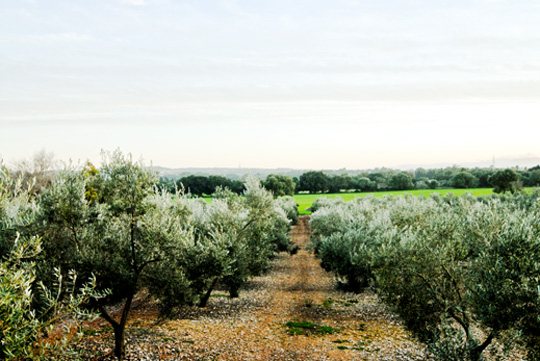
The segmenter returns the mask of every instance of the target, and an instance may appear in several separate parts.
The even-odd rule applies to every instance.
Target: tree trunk
[[[115,342],[114,354],[117,359],[121,361],[125,358],[125,330],[127,322],[133,299],[135,294],[135,290],[132,290],[126,299],[122,312],[121,318],[119,322],[117,321],[109,314],[104,305],[100,305],[99,308],[101,314],[104,319],[110,323],[112,327],[114,332]]]
[[[489,335],[483,343],[477,346],[472,348],[469,353],[471,361],[478,361],[482,360],[482,355],[483,351],[487,348],[492,341],[494,337],[494,333],[490,333]]]
[[[229,292],[230,298],[238,298],[239,296],[239,287],[235,285],[229,287]]]
[[[212,291],[216,284],[218,280],[218,278],[215,278],[212,282],[209,288],[203,297],[200,299],[198,307],[206,307]]]
[[[119,324],[112,329],[114,329],[115,343],[114,354],[119,361],[120,361],[124,360],[125,356],[125,325],[121,325]]]

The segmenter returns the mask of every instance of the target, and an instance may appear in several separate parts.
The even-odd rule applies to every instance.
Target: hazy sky
[[[540,154],[540,0],[379,0],[363,1],[341,0],[237,0],[114,0],[104,1],[70,0],[64,1],[0,0],[0,157],[7,162],[26,157],[41,149],[52,151],[59,159],[98,159],[100,149],[120,149],[162,166],[340,168],[361,168],[410,164],[453,163]]]

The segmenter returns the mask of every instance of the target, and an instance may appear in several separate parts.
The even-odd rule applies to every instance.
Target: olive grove
[[[37,192],[3,167],[0,180],[0,249],[2,298],[0,312],[33,336],[20,338],[8,322],[2,321],[0,354],[3,358],[16,359],[36,358],[40,351],[35,341],[48,338],[44,327],[50,327],[58,317],[77,320],[79,315],[90,317],[97,314],[110,323],[115,335],[114,354],[119,360],[125,358],[125,332],[134,298],[140,291],[145,290],[156,299],[164,316],[184,305],[206,305],[214,287],[225,287],[232,297],[237,297],[241,288],[250,277],[267,271],[271,260],[277,252],[290,250],[289,231],[296,214],[289,201],[276,199],[255,180],[248,180],[242,195],[218,188],[211,203],[180,192],[169,192],[157,186],[159,178],[140,163],[117,151],[104,154],[101,166],[70,167],[56,173],[48,184]],[[24,308],[28,315],[19,320],[6,312],[15,307]],[[7,344],[10,339],[19,340],[17,344]],[[59,280],[69,286],[61,289]]]
[[[540,195],[515,194],[478,199],[472,197],[392,198],[377,199],[369,198],[347,203],[336,201],[321,201],[311,219],[314,247],[324,268],[335,273],[340,285],[357,292],[370,288],[401,317],[406,326],[441,360],[481,360],[486,351],[492,354],[516,347],[527,349],[528,360],[539,360],[540,299]]]

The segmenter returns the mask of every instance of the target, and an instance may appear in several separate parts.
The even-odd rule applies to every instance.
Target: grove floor
[[[225,293],[220,291],[214,292],[207,308],[185,308],[174,319],[160,320],[155,309],[142,301],[133,311],[128,329],[128,359],[133,360],[397,360],[426,360],[424,347],[413,340],[396,318],[381,305],[374,294],[368,293],[358,295],[335,291],[334,278],[320,267],[319,262],[307,248],[309,241],[309,225],[307,217],[302,217],[291,233],[293,241],[301,247],[297,255],[281,254],[273,261],[272,270],[267,275],[253,279],[243,291],[238,299],[229,299]],[[100,360],[109,359],[113,343],[112,332],[105,322],[98,321],[88,326],[83,347],[88,359]],[[298,322],[303,321],[325,327],[326,335],[299,330],[300,335],[291,335],[291,330],[285,325],[291,321]]]

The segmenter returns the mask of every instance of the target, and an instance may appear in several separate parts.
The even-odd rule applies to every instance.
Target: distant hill
[[[525,168],[529,168],[540,165],[540,157],[533,155],[528,155],[521,157],[517,157],[495,158],[490,160],[455,163],[440,163],[425,165],[419,165],[415,164],[398,166],[399,169],[415,169],[419,167],[428,169],[431,168],[441,168],[457,166],[457,167],[472,168],[487,168],[491,167],[498,168],[511,168],[516,167]]]
[[[248,176],[254,176],[258,178],[265,178],[270,174],[278,174],[287,175],[292,177],[299,176],[307,170],[284,168],[267,169],[263,168],[170,168],[155,166],[150,168],[156,172],[161,176],[171,178],[179,178],[190,175],[200,175],[204,176],[215,175],[223,176],[232,179],[242,179]]]
[[[169,178],[179,178],[190,175],[200,175],[204,176],[215,175],[223,176],[232,179],[244,179],[249,176],[254,176],[258,178],[264,179],[270,174],[274,174],[287,175],[293,177],[298,177],[302,174],[313,169],[273,168],[199,168],[195,167],[187,168],[169,168],[157,166],[151,167],[151,169],[155,171],[161,176]],[[430,169],[437,168],[457,167],[472,168],[488,168],[494,166],[494,168],[508,168],[512,167],[529,168],[540,164],[540,157],[534,156],[526,156],[519,158],[496,158],[491,160],[460,163],[413,164],[394,167],[363,169],[321,169],[328,174],[340,174],[347,173],[352,175],[363,172],[374,172],[383,169],[395,169],[410,170],[420,168]]]

